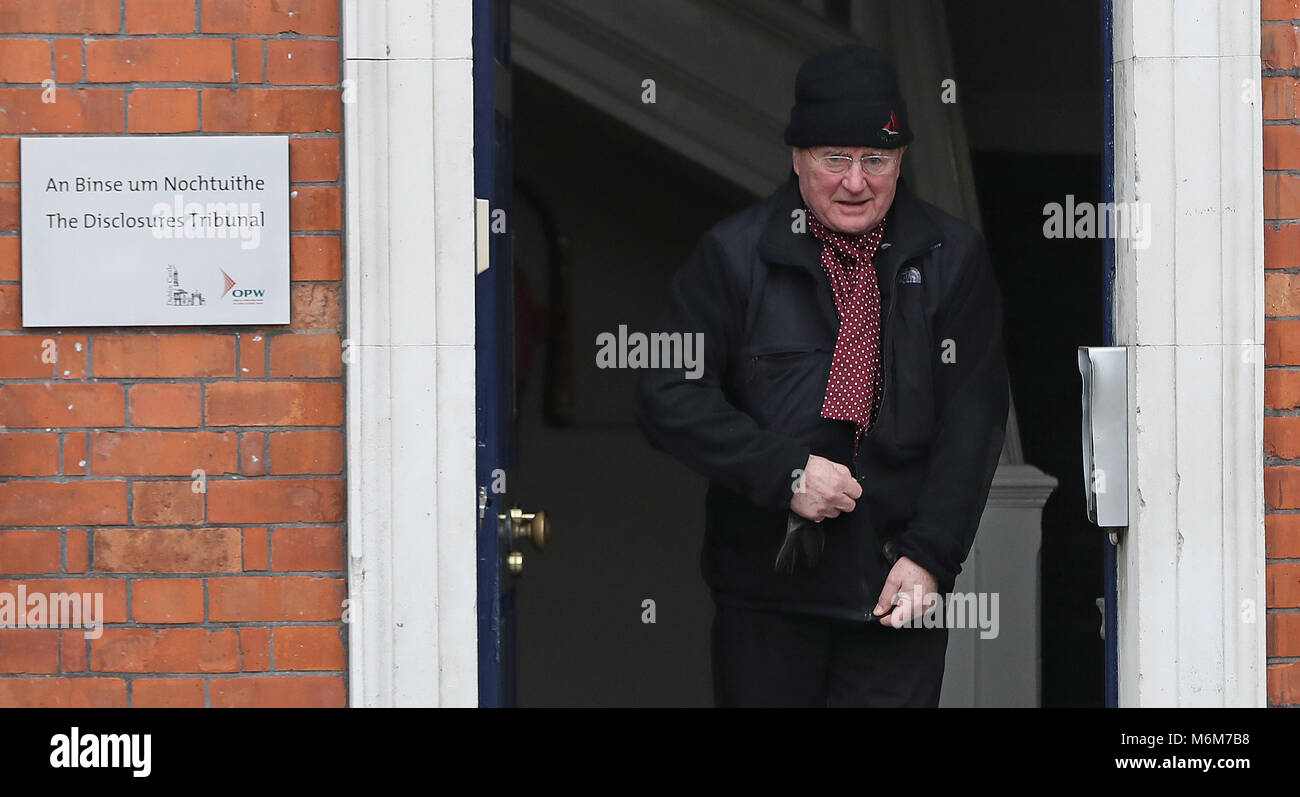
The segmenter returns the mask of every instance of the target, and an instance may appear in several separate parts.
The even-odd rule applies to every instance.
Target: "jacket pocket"
[[[883,420],[892,425],[891,436],[899,448],[925,448],[935,432],[934,361],[937,356],[925,308],[924,283],[918,279],[919,269],[903,267],[894,288],[896,292],[891,347],[892,390],[890,418]]]
[[[800,437],[810,434],[820,420],[820,408],[830,367],[831,350],[825,346],[782,343],[747,346],[742,352],[745,369],[741,387],[742,408],[765,428],[776,429]]]

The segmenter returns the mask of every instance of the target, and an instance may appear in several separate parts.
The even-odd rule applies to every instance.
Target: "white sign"
[[[136,136],[132,137],[26,137],[21,139],[21,191],[22,313],[24,326],[279,324],[290,323],[288,136]]]

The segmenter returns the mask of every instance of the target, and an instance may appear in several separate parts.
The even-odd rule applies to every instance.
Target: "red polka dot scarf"
[[[807,210],[809,231],[822,242],[821,263],[831,285],[840,323],[821,414],[824,418],[851,421],[857,425],[853,452],[856,457],[861,439],[875,421],[879,406],[882,386],[881,347],[881,297],[872,260],[881,242],[885,229],[884,219],[868,232],[856,235],[848,235],[828,230]]]

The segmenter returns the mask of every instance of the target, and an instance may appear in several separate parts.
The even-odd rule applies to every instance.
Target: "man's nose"
[[[855,160],[850,166],[849,170],[843,181],[844,188],[853,193],[858,193],[866,189],[867,184],[866,177],[859,162]]]

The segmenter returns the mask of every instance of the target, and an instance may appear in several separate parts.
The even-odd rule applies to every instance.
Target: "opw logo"
[[[237,283],[224,269],[220,269],[223,276],[224,285],[223,298],[229,293],[234,304],[261,304],[264,300],[264,289],[256,288],[236,288]]]

